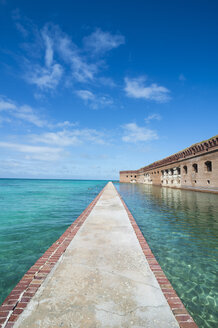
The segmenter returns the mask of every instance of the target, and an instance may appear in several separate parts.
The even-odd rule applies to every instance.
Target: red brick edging
[[[4,301],[0,307],[0,328],[12,328],[15,322],[23,311],[44,281],[66,249],[94,207],[102,194],[104,190],[104,187],[101,192],[97,196],[82,213],[73,223],[61,236],[57,241],[53,243],[51,247],[47,249],[47,250],[35,263],[26,273]]]
[[[198,328],[198,327],[191,316],[188,312],[169,281],[160,266],[152,252],[142,233],[135,220],[124,201],[118,191],[116,190],[127,213],[130,221],[135,232],[143,252],[151,269],[155,276],[170,307],[181,328]]]

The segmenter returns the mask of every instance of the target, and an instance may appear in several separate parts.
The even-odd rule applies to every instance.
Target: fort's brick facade
[[[218,192],[218,135],[205,141],[193,145],[188,148],[173,155],[153,163],[138,170],[120,171],[120,182],[142,183],[147,184],[151,184],[169,187],[180,188],[184,188],[205,191]]]

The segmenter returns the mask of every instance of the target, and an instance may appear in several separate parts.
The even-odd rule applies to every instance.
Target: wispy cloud
[[[166,87],[160,86],[154,83],[150,84],[151,85],[146,84],[146,77],[142,76],[137,78],[131,78],[133,79],[126,77],[125,80],[125,87],[124,89],[128,97],[145,99],[148,100],[152,100],[161,103],[166,102],[170,99],[169,94],[170,92]]]
[[[135,123],[129,123],[122,126],[122,127],[124,131],[124,134],[122,138],[123,141],[126,142],[134,143],[139,142],[144,142],[152,140],[158,139],[158,135],[157,135],[156,131],[149,129],[145,127],[141,127],[139,126]]]
[[[6,98],[2,96],[0,96],[0,111],[7,111],[16,109],[16,105],[10,100],[9,100]]]
[[[2,112],[6,112],[6,115],[9,116],[28,122],[38,127],[42,127],[42,126],[46,125],[46,121],[42,120],[37,114],[35,110],[31,107],[27,105],[23,105],[19,106],[17,105],[11,100],[1,96],[0,99],[0,111]]]
[[[95,96],[91,91],[87,90],[79,90],[76,92],[78,96],[82,99],[86,101],[90,100],[94,100],[95,98]]]
[[[16,27],[25,39],[25,43],[22,50],[27,51],[22,59],[22,66],[25,71],[24,77],[27,82],[36,86],[42,91],[47,91],[56,89],[64,77],[65,82],[71,80],[74,84],[75,82],[84,83],[91,82],[95,83],[98,78],[99,82],[106,85],[114,86],[113,81],[109,78],[97,77],[98,73],[105,67],[105,58],[100,58],[107,52],[119,46],[125,42],[124,36],[120,34],[113,34],[109,32],[98,29],[90,35],[83,39],[84,48],[77,46],[72,40],[70,36],[62,31],[59,26],[51,23],[47,23],[40,29],[34,24],[29,21],[26,17],[22,17],[18,9],[13,12],[13,19]],[[68,83],[62,83],[61,87],[67,87]]]
[[[49,67],[44,67],[36,65],[33,70],[32,72],[28,71],[25,76],[26,76],[26,80],[31,84],[34,84],[42,90],[49,89],[55,89],[58,85],[60,81],[63,74],[63,70],[62,66],[58,64],[55,64]]]
[[[106,106],[110,106],[114,103],[113,102],[112,98],[106,95],[99,95],[97,96],[92,92],[88,90],[77,90],[76,94],[82,99],[84,100],[86,104],[90,106],[91,108],[96,110],[102,108]]]
[[[97,30],[90,35],[84,38],[83,41],[86,49],[93,52],[95,54],[101,54],[101,55],[115,48],[116,48],[125,43],[125,39],[123,35],[119,34],[112,34],[108,32],[102,31],[102,30],[98,28]]]
[[[0,122],[6,122],[10,123],[12,120],[12,118],[27,122],[35,126],[40,128],[45,127],[50,129],[64,127],[70,127],[78,125],[76,124],[78,123],[68,121],[60,122],[56,122],[52,123],[52,122],[42,118],[38,111],[30,106],[25,104],[23,105],[19,105],[11,100],[3,96],[0,96],[0,111],[3,115],[5,115],[0,118]]]
[[[25,159],[35,159],[45,161],[55,161],[59,159],[61,154],[62,149],[60,148],[45,147],[28,145],[26,144],[13,143],[9,142],[0,142],[0,148],[12,149],[14,151],[23,153],[26,155]]]
[[[70,65],[71,73],[73,77],[76,81],[82,82],[86,82],[94,79],[95,74],[98,72],[98,62],[94,61],[95,62],[90,62],[86,56],[82,54],[82,49],[79,49],[75,43],[73,43],[69,36],[63,32],[61,30],[58,26],[50,25],[49,26],[50,28],[47,27],[47,32],[52,34],[55,41],[56,46],[56,50],[60,57],[66,64]]]
[[[64,122],[59,122],[50,126],[54,127],[61,128],[67,127],[70,127],[78,125],[78,124],[77,122],[63,121]]]
[[[104,139],[105,137],[103,133],[98,131],[94,129],[74,129],[72,130],[65,130],[54,132],[48,132],[38,135],[34,135],[30,136],[31,141],[35,143],[40,143],[64,147],[72,146],[76,146],[84,143],[105,144],[105,140]]]
[[[145,118],[145,121],[147,124],[150,123],[151,120],[155,120],[160,121],[161,120],[161,116],[159,114],[155,113],[153,114],[152,114]]]

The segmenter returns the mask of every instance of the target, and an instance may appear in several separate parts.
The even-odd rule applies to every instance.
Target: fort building
[[[120,171],[120,182],[131,183],[139,183],[150,184],[174,188],[190,189],[194,190],[207,191],[218,193],[218,135],[217,135],[209,139],[195,144],[179,152],[149,165],[136,170]]]

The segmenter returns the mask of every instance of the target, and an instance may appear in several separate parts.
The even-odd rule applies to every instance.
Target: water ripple
[[[218,315],[217,311],[218,297],[217,261],[218,249],[218,195],[198,192],[179,190],[148,185],[124,184],[117,184],[116,186],[133,214],[150,247],[165,273],[190,313],[200,328],[216,328],[218,324]]]

